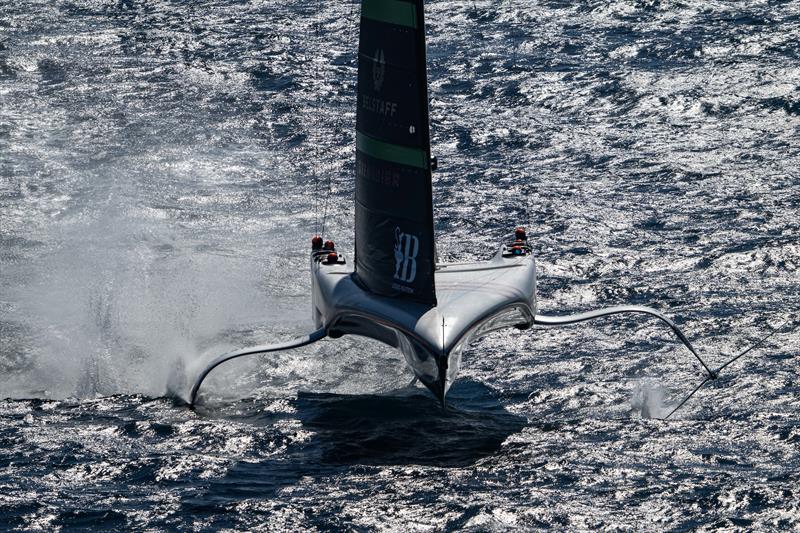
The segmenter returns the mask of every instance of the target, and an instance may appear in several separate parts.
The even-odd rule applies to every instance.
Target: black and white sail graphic
[[[355,199],[356,273],[360,281],[372,292],[383,295],[406,298],[435,306],[434,274],[435,262],[433,225],[430,150],[423,0],[363,0],[361,12],[357,94],[356,191]]]

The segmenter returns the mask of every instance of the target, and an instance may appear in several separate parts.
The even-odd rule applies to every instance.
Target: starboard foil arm
[[[560,316],[534,315],[534,325],[555,326],[566,325],[613,315],[620,314],[644,314],[656,317],[669,326],[670,328],[700,363],[707,372],[709,379],[716,379],[718,372],[711,370],[695,349],[688,339],[673,321],[659,311],[651,308],[640,306],[615,306],[572,315]]]
[[[327,333],[325,328],[321,328],[309,334],[281,343],[266,345],[262,345],[245,348],[221,355],[208,364],[198,377],[191,390],[190,397],[190,407],[195,404],[197,394],[201,385],[210,372],[219,365],[233,359],[245,356],[287,350],[308,345],[327,337]]]
[[[668,325],[683,343],[693,354],[707,372],[707,376],[666,415],[663,420],[669,419],[673,414],[684,406],[705,384],[718,378],[722,371],[745,355],[759,347],[775,334],[785,331],[791,332],[800,326],[800,321],[796,315],[792,315],[779,326],[724,363],[715,370],[710,369],[694,348],[686,337],[673,321],[655,309],[639,306],[617,306],[572,315],[558,316],[534,315],[534,324],[548,326],[555,326],[566,325],[617,314],[628,313],[637,313],[650,315],[658,318]]]

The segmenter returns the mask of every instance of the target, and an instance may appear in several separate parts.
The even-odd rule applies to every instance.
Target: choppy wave
[[[232,347],[289,337],[308,329],[307,237],[319,226],[325,197],[330,194],[326,232],[343,249],[352,249],[353,135],[357,3],[346,2],[31,1],[3,4],[0,21],[0,399],[0,482],[0,522],[10,529],[465,530],[665,530],[708,529],[789,530],[798,527],[798,333],[779,334],[704,389],[669,424],[656,420],[703,378],[689,357],[657,323],[637,320],[613,320],[566,328],[490,334],[465,354],[462,380],[453,387],[451,407],[443,412],[422,389],[401,388],[411,378],[400,356],[372,342],[345,338],[277,357],[232,363],[210,378],[205,405],[195,413],[165,398],[170,374]],[[490,257],[500,237],[519,222],[529,225],[538,261],[540,310],[557,313],[627,303],[655,306],[674,317],[712,362],[718,365],[800,309],[800,92],[800,7],[796,2],[476,1],[427,3],[433,149],[440,163],[434,182],[439,256],[446,261]]]

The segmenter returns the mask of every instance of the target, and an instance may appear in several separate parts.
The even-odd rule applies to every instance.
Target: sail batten
[[[371,293],[412,300],[432,306],[436,304],[434,281],[435,259],[434,246],[428,105],[423,0],[362,0],[358,62],[355,213],[356,223],[356,250],[355,275]]]

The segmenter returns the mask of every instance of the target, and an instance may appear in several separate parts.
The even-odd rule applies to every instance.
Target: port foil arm
[[[189,406],[195,405],[196,398],[201,385],[210,372],[219,365],[233,359],[249,355],[254,355],[272,352],[283,351],[308,345],[318,341],[328,336],[324,327],[307,335],[293,339],[289,341],[275,344],[255,346],[241,349],[221,355],[209,363],[197,378],[191,390]]]

